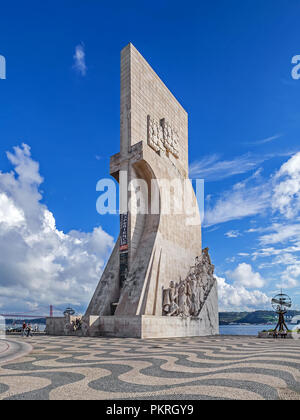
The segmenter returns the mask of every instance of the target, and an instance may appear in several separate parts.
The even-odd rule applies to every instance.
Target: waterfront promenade
[[[0,399],[68,399],[154,399],[158,400],[211,399],[300,399],[300,340],[267,340],[246,336],[225,336],[151,340],[38,336],[29,339],[15,338],[0,341]],[[32,350],[27,344],[32,344]]]

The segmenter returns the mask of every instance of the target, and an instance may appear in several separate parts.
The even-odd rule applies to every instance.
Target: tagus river
[[[234,325],[221,325],[220,328],[220,334],[223,335],[248,335],[257,336],[260,331],[266,330],[270,330],[275,328],[276,324],[272,325],[268,324],[269,325],[263,324],[255,325],[249,324],[251,325],[245,325],[238,324]],[[296,325],[292,325],[288,324],[288,328],[292,330],[296,328]]]

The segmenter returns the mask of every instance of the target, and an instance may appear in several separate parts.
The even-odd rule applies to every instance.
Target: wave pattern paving
[[[28,355],[14,361],[5,363],[0,366],[0,399],[24,399],[28,400],[47,399],[77,399],[166,399],[170,400],[199,399],[248,399],[253,400],[300,399],[300,340],[264,340],[253,337],[231,337],[205,337],[150,340],[102,338],[56,337],[36,337],[28,340],[33,346],[33,351]]]

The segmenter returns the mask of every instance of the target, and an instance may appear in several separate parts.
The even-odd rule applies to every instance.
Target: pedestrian
[[[22,325],[22,336],[24,337],[25,336],[26,328],[27,326],[25,320]]]
[[[27,326],[27,337],[32,336],[32,328],[30,324]]]

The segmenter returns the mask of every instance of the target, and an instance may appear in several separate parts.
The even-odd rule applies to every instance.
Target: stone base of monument
[[[143,315],[141,316],[126,317],[108,316],[102,316],[100,317],[92,316],[84,322],[91,325],[81,331],[72,331],[66,332],[64,324],[64,318],[57,318],[47,322],[47,334],[59,336],[65,335],[74,336],[107,337],[147,338],[161,338],[184,337],[202,336],[215,335],[219,333],[216,322],[210,322],[205,318],[187,318]]]
[[[218,334],[217,328],[212,324],[208,324],[206,319],[199,319],[172,317],[161,316],[163,317],[144,315],[140,316],[130,317],[116,317],[112,316],[108,317],[99,317],[90,329],[90,336],[122,337],[141,338],[163,338],[182,337],[205,336]]]
[[[84,316],[82,319],[82,326],[80,330],[74,331],[68,327],[77,317],[59,317],[47,318],[47,325],[46,330],[48,335],[70,335],[100,337],[112,337],[149,338],[161,338],[184,337],[202,336],[215,335],[219,334],[219,330],[218,313],[214,310],[217,299],[217,288],[215,284],[211,290],[209,295],[205,302],[198,318],[189,317],[144,315],[138,316]]]
[[[219,328],[218,315],[214,309],[217,301],[217,289],[215,285],[212,289],[200,313],[200,316],[196,318],[191,317],[167,316],[159,316],[147,315],[124,317],[126,316],[105,316],[95,317],[91,316],[85,321],[88,325],[88,335],[93,336],[127,337],[140,338],[163,338],[182,337],[205,336],[219,334]]]

